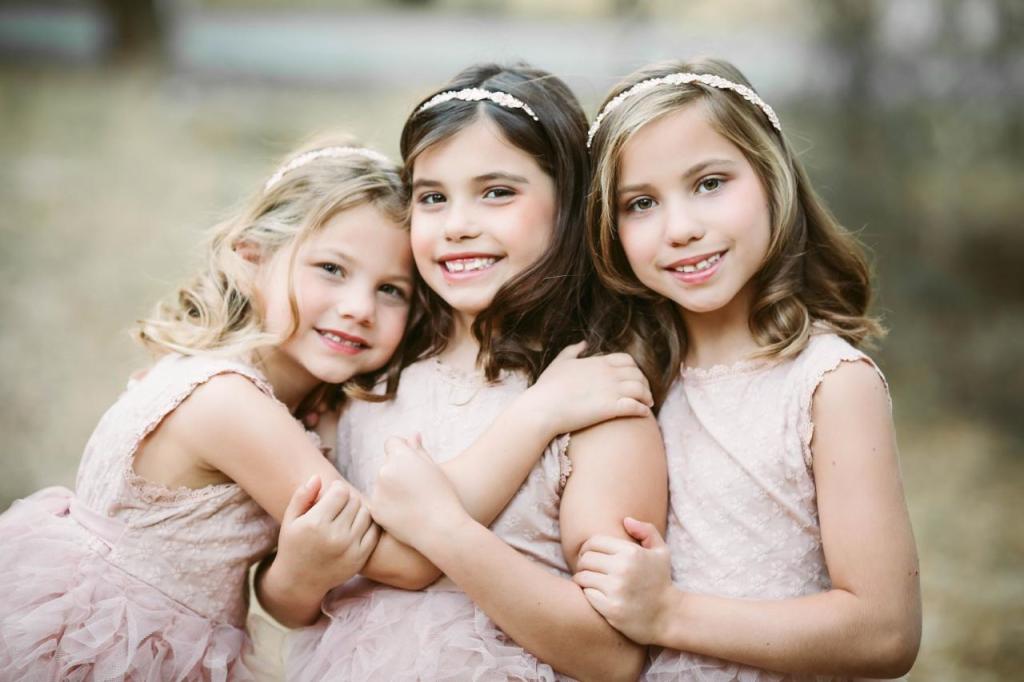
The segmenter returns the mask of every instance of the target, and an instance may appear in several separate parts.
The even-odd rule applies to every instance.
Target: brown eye
[[[641,212],[650,210],[656,206],[656,202],[651,197],[643,196],[634,199],[627,204],[626,210],[630,212]]]

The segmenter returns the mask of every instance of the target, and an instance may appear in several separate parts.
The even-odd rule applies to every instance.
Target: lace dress
[[[658,416],[668,457],[670,501],[667,536],[672,558],[673,581],[681,590],[735,598],[786,599],[829,590],[831,585],[822,550],[810,445],[813,432],[811,408],[813,394],[824,376],[844,362],[872,361],[835,334],[813,335],[806,349],[790,360],[743,362],[733,366],[683,370],[682,379],[673,386]],[[652,648],[646,680],[693,680],[699,682],[771,682],[831,679],[780,674],[674,650]]]
[[[270,388],[252,367],[226,360],[172,355],[161,359],[141,381],[134,382],[104,415],[86,446],[77,476],[76,493],[60,487],[47,488],[13,504],[0,520],[0,680],[237,680],[251,677],[239,657],[248,642],[244,630],[247,567],[273,548],[278,525],[234,482],[195,489],[171,489],[143,480],[133,472],[133,456],[140,442],[198,386],[217,374],[242,373],[269,395]]]
[[[324,603],[325,617],[312,627],[291,631],[287,659],[289,680],[464,680],[487,681],[564,679],[508,638],[458,587],[445,577],[424,591],[410,592],[357,578],[329,594]],[[481,375],[458,373],[431,358],[411,365],[403,373],[397,397],[389,403],[353,402],[347,407],[339,423],[337,464],[346,478],[362,491],[370,492],[384,455],[383,443],[389,436],[421,433],[426,450],[443,462],[471,445],[509,403],[527,387],[523,377],[505,373],[497,384],[486,384]],[[558,513],[561,494],[571,467],[566,452],[569,436],[562,436],[549,445],[524,483],[491,528],[502,540],[557,575],[570,576],[561,548]]]

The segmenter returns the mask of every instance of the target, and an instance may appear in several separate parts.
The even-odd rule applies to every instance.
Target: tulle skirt
[[[443,681],[504,682],[508,680],[568,680],[519,646],[506,635],[461,591],[432,590],[412,592],[385,587],[367,580],[358,579],[330,594],[325,602],[326,617],[313,626],[292,631],[288,637],[286,662],[289,680],[305,681],[336,680]]]
[[[251,676],[239,658],[248,641],[243,629],[211,621],[108,562],[103,556],[110,546],[87,526],[109,522],[85,511],[75,515],[73,493],[63,488],[47,488],[15,503],[0,519],[0,680],[141,680],[157,682],[184,680],[249,680]]]

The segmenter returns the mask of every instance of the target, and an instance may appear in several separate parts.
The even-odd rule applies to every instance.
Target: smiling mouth
[[[481,257],[477,257],[455,258],[443,260],[440,263],[445,272],[451,274],[465,274],[483,271],[493,267],[500,258],[492,256],[485,256]]]
[[[349,349],[353,352],[361,351],[370,347],[366,341],[358,337],[353,336],[338,332],[318,329],[316,330],[323,338],[339,347],[342,350]]]
[[[711,255],[701,260],[694,263],[683,264],[669,269],[676,272],[685,273],[694,273],[703,271],[710,268],[720,261],[725,252],[720,252]]]

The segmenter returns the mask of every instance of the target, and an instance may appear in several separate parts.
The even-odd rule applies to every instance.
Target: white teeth
[[[693,265],[684,265],[674,269],[678,272],[689,273],[706,270],[721,259],[721,254],[715,254]]]
[[[329,332],[324,331],[320,333],[325,337],[337,343],[343,344],[357,348],[362,348],[363,344],[343,338],[339,336]]]
[[[489,257],[487,258],[475,258],[459,260],[450,260],[443,263],[448,272],[463,272],[479,270],[487,268],[493,265],[497,260],[497,258]]]

